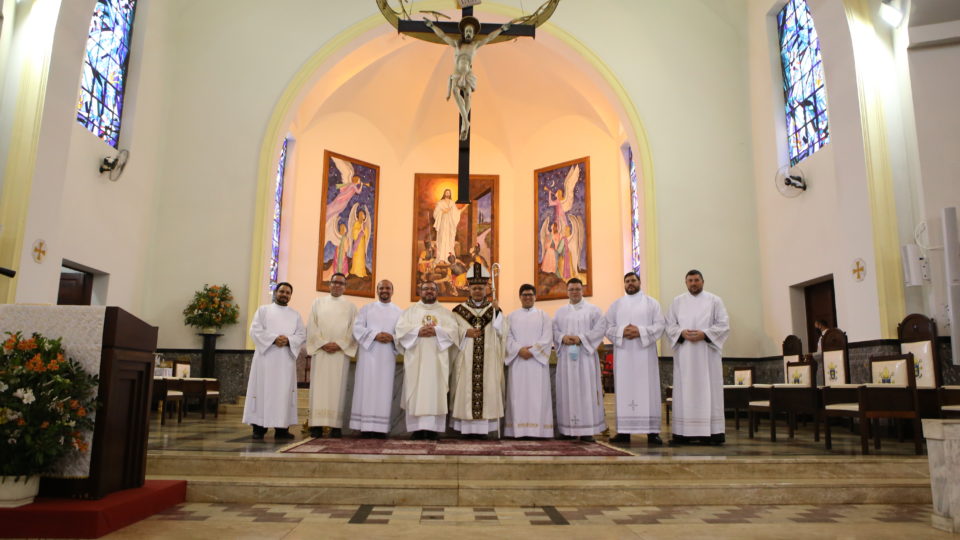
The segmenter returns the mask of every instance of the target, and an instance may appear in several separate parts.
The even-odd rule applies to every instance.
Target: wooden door
[[[814,326],[814,320],[821,319],[826,321],[829,327],[834,328],[837,324],[833,279],[825,281],[808,286],[804,288],[807,332],[807,341],[810,352],[815,352],[819,341],[820,333]]]
[[[60,282],[57,305],[91,305],[93,278],[92,274],[77,272],[62,272],[60,278]]]

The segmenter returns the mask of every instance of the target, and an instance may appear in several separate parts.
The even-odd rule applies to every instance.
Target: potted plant
[[[95,396],[98,385],[98,376],[87,373],[78,362],[65,356],[60,339],[51,339],[36,333],[25,339],[21,332],[13,333],[8,332],[0,353],[0,507],[18,506],[32,502],[39,488],[39,475],[50,471],[57,461],[69,453],[89,451],[88,444],[82,433],[92,431],[94,424],[91,414],[95,407]]]
[[[228,285],[206,285],[200,290],[196,291],[192,300],[183,311],[185,324],[199,329],[201,333],[214,333],[224,326],[238,323],[239,309],[235,302],[231,291]]]

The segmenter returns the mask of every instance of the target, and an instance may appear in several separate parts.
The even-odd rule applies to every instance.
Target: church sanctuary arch
[[[328,150],[379,165],[381,172],[377,279],[392,279],[399,298],[410,297],[412,183],[416,173],[456,173],[457,113],[453,103],[444,101],[451,61],[449,48],[401,36],[377,13],[340,32],[312,55],[291,78],[274,107],[262,139],[257,170],[257,192],[251,244],[248,315],[267,297],[268,254],[277,156],[284,137],[292,134],[298,142],[293,165],[286,172],[285,186],[296,185],[297,197],[284,199],[284,236],[290,238],[280,278],[303,284],[315,282],[323,151]],[[537,38],[490,45],[479,52],[473,66],[480,82],[474,96],[471,173],[500,175],[500,261],[505,267],[498,288],[509,311],[520,283],[532,282],[533,236],[532,198],[534,169],[590,154],[592,167],[593,265],[615,274],[631,266],[630,176],[620,149],[625,142],[631,145],[641,185],[643,277],[645,291],[657,297],[660,285],[652,159],[645,132],[635,105],[615,74],[595,53],[557,25],[547,24],[540,27]],[[618,281],[602,276],[594,276],[596,303],[604,306],[622,293]],[[520,14],[515,8],[486,1],[476,15],[484,22],[504,21]],[[305,313],[315,294],[306,291],[292,300]],[[543,303],[551,313],[562,301]],[[418,2],[417,9],[430,9],[429,2]],[[436,2],[438,10],[450,5]]]

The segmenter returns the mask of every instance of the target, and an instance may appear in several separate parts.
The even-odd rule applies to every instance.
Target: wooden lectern
[[[118,307],[106,307],[105,312],[100,370],[100,385],[91,453],[90,472],[88,478],[42,478],[40,495],[49,497],[100,498],[115,491],[143,486],[145,479],[150,397],[152,387],[154,356],[159,330]]]

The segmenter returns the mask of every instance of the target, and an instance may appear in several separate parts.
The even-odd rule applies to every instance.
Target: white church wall
[[[152,138],[162,120],[164,48],[157,42],[164,34],[165,14],[156,2],[140,1],[137,13],[137,25],[133,37],[124,120],[121,128],[120,147],[131,150],[131,159],[120,181],[113,182],[97,171],[102,158],[116,154],[116,150],[76,123],[74,110],[79,86],[82,52],[94,3],[66,3],[60,14],[59,29],[56,44],[54,58],[61,54],[66,59],[51,72],[45,109],[50,112],[45,124],[32,194],[25,249],[32,246],[32,237],[43,238],[48,244],[48,255],[43,264],[37,265],[27,257],[21,260],[30,265],[29,272],[22,273],[16,300],[22,302],[56,303],[61,260],[66,259],[109,275],[105,296],[99,299],[103,303],[120,307],[145,318],[142,307],[144,275],[151,248],[150,238],[154,228],[154,203],[152,198],[162,142]]]
[[[806,336],[802,320],[791,314],[800,296],[791,301],[790,286],[826,275],[833,274],[839,328],[846,331],[851,342],[883,337],[880,321],[871,212],[868,194],[856,68],[850,33],[842,2],[808,0],[821,42],[825,72],[832,142],[799,164],[808,179],[809,190],[795,199],[785,199],[773,188],[773,173],[787,162],[783,121],[782,80],[777,48],[776,15],[783,1],[753,0],[749,3],[750,41],[749,63],[754,156],[763,275],[764,332],[777,346],[790,333]],[[897,215],[881,217],[897,221],[901,241],[908,239],[913,217],[915,183],[904,133],[909,116],[901,110],[903,100],[896,76],[895,58],[891,56],[868,59],[891,69],[891,87],[883,98]],[[855,281],[852,270],[857,258],[865,261],[866,271],[864,281]]]
[[[756,290],[759,263],[748,136],[744,120],[747,114],[743,2],[724,2],[721,10],[692,1],[681,9],[669,2],[608,1],[563,4],[552,21],[598,54],[621,81],[643,120],[652,151],[657,197],[662,295],[664,303],[683,290],[683,275],[690,267],[700,268],[707,276],[707,288],[725,298],[736,327],[725,354],[751,357],[759,351],[756,329],[761,326],[761,306]],[[192,3],[177,19],[169,36],[175,61],[168,76],[179,82],[171,87],[165,139],[164,189],[158,192],[158,228],[144,305],[151,321],[161,326],[161,347],[187,347],[199,344],[190,330],[183,327],[179,313],[193,291],[205,282],[229,282],[243,307],[249,300],[244,293],[249,263],[250,218],[254,204],[257,152],[267,121],[280,94],[297,67],[324,42],[376,10],[372,3],[344,2],[335,8],[315,2],[285,2],[282,24],[269,24],[276,19],[275,7],[252,1],[239,1],[224,10],[218,2]],[[608,151],[610,167],[605,171],[594,165],[593,214],[595,233],[606,228],[596,226],[602,200],[618,209],[617,195],[600,194],[598,177],[620,178],[618,140]],[[247,322],[228,329],[222,347],[240,347]],[[623,265],[623,248],[608,256],[599,252],[594,238],[594,265],[607,258],[618,271]],[[618,295],[619,278],[599,288],[597,303],[608,302]],[[409,264],[400,264],[404,272],[397,280],[399,297],[408,293]],[[529,191],[529,170],[519,177],[520,194]],[[618,216],[609,234],[620,240],[622,217]],[[454,154],[444,147],[432,159],[451,159]],[[405,241],[397,251],[409,263],[410,248]],[[514,293],[520,276],[512,286],[505,279],[504,294]],[[413,164],[399,176],[412,179]],[[501,253],[511,252],[509,243],[502,243]],[[530,242],[523,233],[517,241]],[[301,285],[295,299],[305,292]],[[526,251],[518,244],[512,250]]]
[[[935,28],[910,28],[912,46],[908,52],[923,190],[922,195],[923,213],[921,219],[925,221],[927,228],[926,242],[930,247],[943,246],[942,213],[943,207],[960,206],[960,144],[960,109],[956,102],[956,90],[960,84],[960,22],[935,24]],[[930,262],[931,285],[924,287],[931,315],[936,318],[944,335],[943,326],[947,321],[944,262],[943,250],[933,249],[926,252]],[[938,30],[932,34],[946,43],[923,47],[922,39],[926,30]]]

